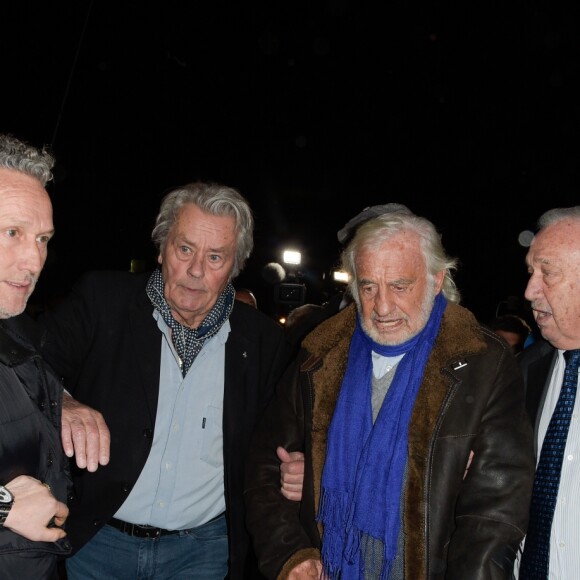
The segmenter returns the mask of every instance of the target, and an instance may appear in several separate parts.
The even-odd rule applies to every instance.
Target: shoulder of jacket
[[[252,333],[263,334],[282,335],[284,331],[281,325],[263,312],[251,306],[236,301],[233,309],[229,317],[230,325],[234,331],[244,333]]]
[[[357,312],[355,304],[353,303],[336,314],[325,320],[317,326],[303,340],[302,345],[308,352],[317,357],[322,357],[330,350],[340,346],[350,345],[350,341],[355,329]]]

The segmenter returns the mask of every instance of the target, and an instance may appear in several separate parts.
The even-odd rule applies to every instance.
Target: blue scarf
[[[324,526],[322,558],[326,573],[331,579],[352,580],[364,578],[365,562],[376,561],[377,556],[382,564],[380,578],[387,579],[396,555],[401,518],[399,513],[405,465],[407,460],[408,432],[411,415],[426,363],[439,330],[441,320],[447,301],[441,293],[436,297],[429,320],[421,332],[405,343],[395,346],[383,346],[376,343],[364,333],[358,317],[350,348],[347,366],[328,433],[327,454],[322,476],[322,488],[319,512],[317,518]],[[371,395],[372,369],[372,350],[387,358],[406,353],[399,364],[374,426],[372,420]],[[365,553],[378,547],[384,549],[381,555]]]

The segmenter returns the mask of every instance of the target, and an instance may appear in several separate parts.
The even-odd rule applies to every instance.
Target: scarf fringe
[[[356,578],[372,577],[378,580],[389,580],[394,563],[394,558],[387,557],[386,548],[382,539],[371,537],[355,526],[350,526],[349,530],[342,529],[346,536],[343,553],[343,543],[337,544],[334,533],[329,546],[328,537],[323,545],[323,563],[325,578],[329,580],[348,580],[352,578],[354,571],[358,570]],[[345,562],[349,565],[346,571],[344,568]]]
[[[322,554],[325,573],[330,580],[339,578],[342,567],[343,550],[346,543],[352,544],[351,534],[348,529],[352,530],[352,508],[350,504],[348,493],[335,490],[323,489],[321,494],[317,521],[323,521],[325,530],[324,535]],[[326,532],[332,530],[330,534]]]
[[[338,528],[346,529],[349,518],[350,504],[350,498],[348,492],[335,490],[322,489],[319,506],[319,512],[316,520],[324,522],[325,527]]]

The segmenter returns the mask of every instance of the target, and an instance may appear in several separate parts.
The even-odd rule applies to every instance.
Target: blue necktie
[[[534,481],[530,511],[530,517],[519,574],[520,580],[547,580],[548,573],[551,527],[557,499],[561,468],[568,432],[576,395],[580,357],[580,349],[565,352],[566,367],[561,391],[544,439]]]

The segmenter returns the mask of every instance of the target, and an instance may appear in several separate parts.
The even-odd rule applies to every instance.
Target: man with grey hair
[[[101,412],[111,432],[110,465],[90,475],[73,472],[74,492],[70,500],[69,535],[74,553],[67,561],[68,580],[139,578],[221,580],[227,575],[232,580],[256,576],[246,570],[249,541],[246,529],[243,496],[244,463],[252,432],[286,363],[287,351],[282,327],[259,310],[236,300],[232,281],[241,271],[253,248],[253,217],[247,201],[237,190],[220,184],[195,182],[169,192],[164,198],[151,236],[158,250],[158,266],[152,273],[90,272],[81,277],[70,296],[39,318],[47,330],[42,354],[64,378],[66,388],[77,401]]]
[[[45,187],[52,177],[53,157],[47,150],[35,148],[9,135],[0,135],[0,441],[0,577],[8,579],[54,579],[59,559],[71,551],[64,527],[68,512],[66,502],[70,481],[66,457],[60,440],[62,388],[59,379],[39,356],[34,339],[36,335],[32,320],[23,313],[47,258],[47,246],[54,232],[51,201]]]
[[[526,256],[529,278],[524,297],[529,301],[542,338],[524,350],[518,357],[526,385],[526,403],[534,428],[534,446],[538,460],[530,509],[530,523],[523,547],[523,554],[516,564],[515,571],[520,580],[555,578],[568,579],[577,577],[580,569],[580,537],[578,523],[580,519],[580,467],[577,456],[580,439],[580,425],[577,418],[579,405],[576,395],[580,362],[580,206],[550,209],[541,216],[538,223],[539,229],[533,239]]]
[[[382,579],[457,578],[474,580],[510,578],[517,548],[525,533],[533,472],[532,432],[524,407],[524,388],[517,364],[506,343],[477,321],[471,312],[459,305],[459,293],[451,275],[456,263],[445,252],[433,223],[399,207],[396,211],[383,211],[360,224],[342,254],[342,267],[350,274],[350,292],[355,302],[319,325],[303,341],[299,355],[286,372],[253,438],[248,461],[245,492],[249,527],[261,572],[269,579],[279,578]],[[279,489],[280,463],[276,455],[279,441],[291,457],[304,453],[304,482],[300,503]]]

